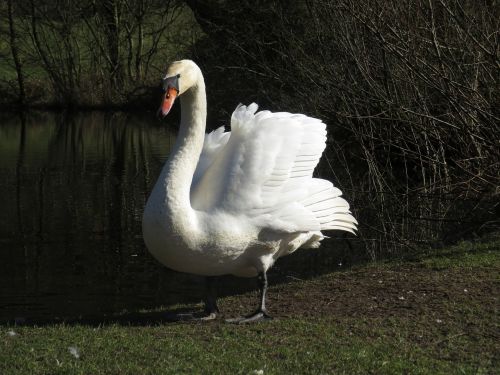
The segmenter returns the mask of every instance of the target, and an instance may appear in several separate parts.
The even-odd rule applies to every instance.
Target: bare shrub
[[[499,225],[494,212],[498,210],[499,156],[498,71],[499,67],[498,16],[495,6],[486,2],[443,0],[424,0],[412,2],[337,0],[339,1],[268,2],[251,12],[239,2],[224,1],[218,9],[193,6],[196,15],[211,38],[196,50],[213,75],[211,86],[217,81],[234,93],[224,92],[224,105],[232,106],[227,97],[255,97],[271,108],[306,112],[328,121],[330,138],[326,156],[329,162],[320,166],[320,174],[335,173],[361,221],[361,236],[371,256],[412,246],[455,240]]]

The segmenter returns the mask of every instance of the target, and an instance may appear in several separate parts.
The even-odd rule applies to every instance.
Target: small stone
[[[70,346],[72,347],[68,347],[68,349],[71,355],[72,355],[77,359],[81,358],[80,357],[80,353],[77,347]]]

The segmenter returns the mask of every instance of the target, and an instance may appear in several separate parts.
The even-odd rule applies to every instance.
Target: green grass
[[[445,361],[435,357],[432,353],[408,342],[409,331],[404,331],[395,337],[388,330],[408,329],[397,320],[379,327],[371,327],[370,321],[360,321],[352,327],[327,320],[280,319],[271,323],[246,326],[183,324],[143,327],[126,327],[115,325],[97,328],[77,325],[73,326],[60,325],[40,328],[16,328],[17,336],[3,339],[0,357],[2,373],[73,373],[77,374],[102,373],[130,374],[229,373],[251,374],[254,370],[263,370],[265,374],[282,373],[436,373],[475,373],[478,365]],[[81,358],[75,358],[70,352],[69,347],[77,347]],[[449,339],[446,346],[454,345],[458,337]],[[485,370],[491,363],[482,363]]]
[[[464,242],[452,247],[441,251],[437,250],[432,254],[426,258],[422,259],[421,262],[424,266],[437,269],[456,268],[462,268],[487,267],[495,265],[498,266],[500,261],[498,254],[500,246],[500,241],[494,241],[481,243]]]
[[[486,244],[465,243],[440,252],[414,257],[412,261],[365,265],[347,271],[325,275],[312,280],[274,286],[270,292],[271,306],[288,305],[274,320],[245,326],[231,325],[220,321],[209,323],[158,323],[131,324],[126,321],[88,325],[82,324],[46,324],[42,326],[0,326],[0,374],[7,374],[266,374],[402,374],[477,374],[498,373],[500,352],[498,331],[499,251],[500,243],[496,241]],[[253,300],[254,295],[228,297],[222,301],[222,309],[234,311]],[[78,348],[79,359],[70,352],[70,347]]]

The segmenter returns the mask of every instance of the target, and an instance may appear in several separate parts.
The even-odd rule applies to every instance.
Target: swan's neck
[[[180,97],[181,107],[181,122],[179,132],[174,146],[169,159],[164,170],[164,181],[166,185],[166,200],[167,208],[173,224],[177,226],[194,225],[195,216],[190,201],[190,192],[193,176],[203,147],[206,123],[206,99],[205,86],[203,78],[200,73],[197,83]]]

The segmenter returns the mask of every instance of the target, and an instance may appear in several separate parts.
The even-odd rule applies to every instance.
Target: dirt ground
[[[479,357],[495,362],[496,353],[500,354],[500,334],[498,317],[500,289],[500,268],[493,266],[436,268],[412,262],[389,265],[370,265],[322,276],[316,279],[279,285],[270,288],[268,295],[268,311],[275,318],[288,318],[327,319],[337,326],[361,337],[376,339],[385,336],[403,338],[402,342],[413,343],[425,350],[435,351],[437,356],[452,361],[457,360],[475,362]],[[257,304],[257,293],[249,293],[241,296],[224,299],[221,306],[224,316],[245,315]]]
[[[442,269],[432,269],[416,264],[407,264],[388,267],[369,266],[346,272],[340,272],[303,283],[299,282],[271,287],[268,293],[268,308],[271,314],[277,317],[318,317],[333,316],[339,318],[351,318],[357,316],[387,318],[393,316],[413,317],[430,314],[443,316],[452,312],[450,305],[460,306],[464,304],[470,304],[472,300],[475,305],[481,305],[485,313],[493,313],[498,310],[498,298],[500,294],[500,269],[496,273],[497,278],[492,278],[492,270],[488,268],[464,269],[460,268]],[[257,294],[250,293],[236,298],[231,298],[223,303],[225,314],[244,313],[244,307],[253,307],[257,302]]]

